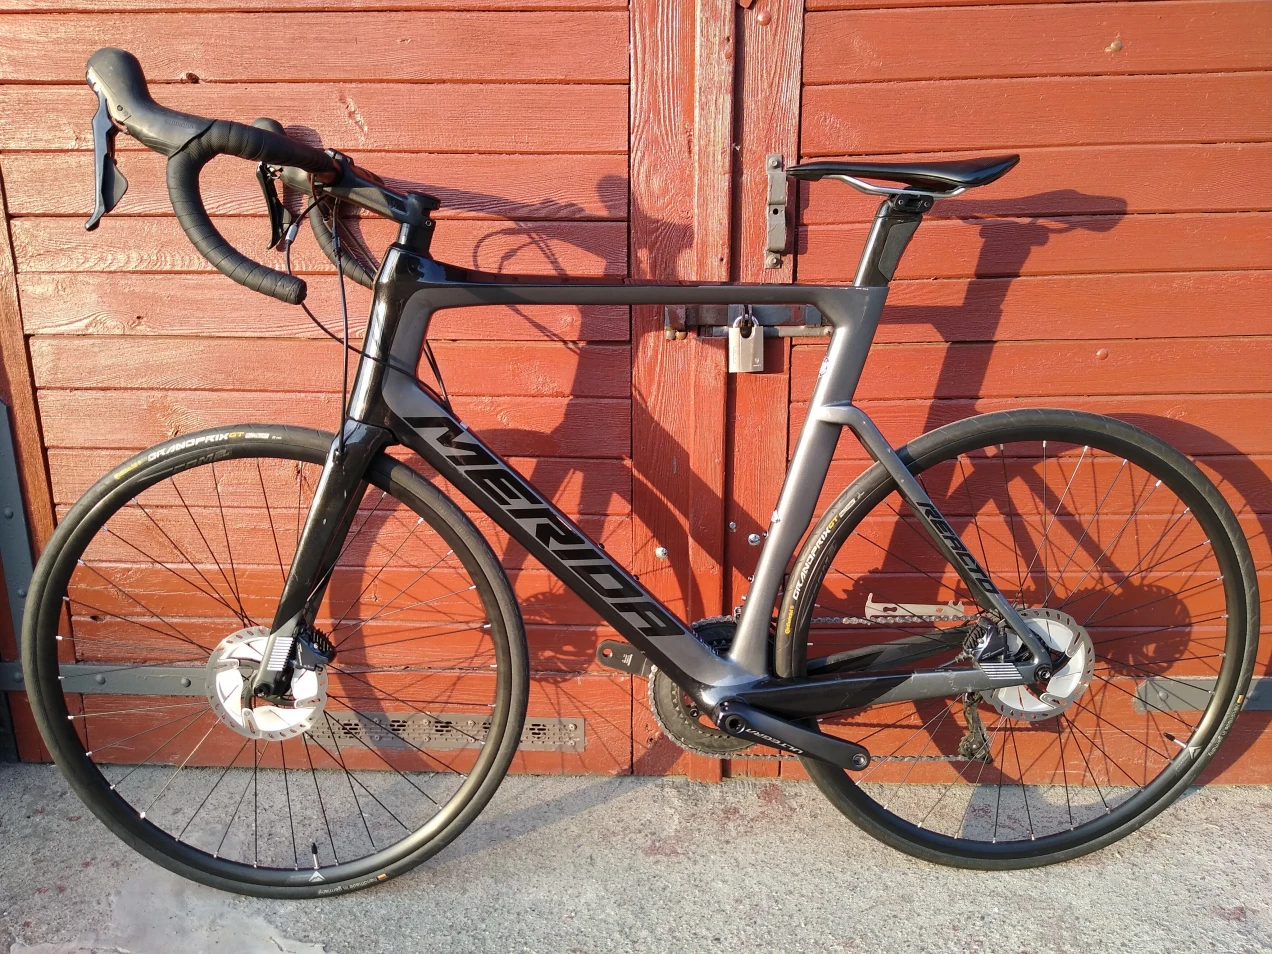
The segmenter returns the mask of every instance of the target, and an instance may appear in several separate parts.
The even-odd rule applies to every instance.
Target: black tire
[[[283,864],[263,864],[247,856],[247,834],[236,829],[228,847],[224,841],[239,821],[239,808],[247,797],[247,781],[216,850],[190,844],[173,831],[191,802],[171,808],[175,822],[157,821],[122,794],[123,779],[117,788],[105,772],[118,773],[118,750],[109,756],[92,750],[111,747],[99,741],[87,748],[80,734],[87,738],[104,722],[86,723],[91,716],[119,719],[113,712],[144,713],[144,707],[103,711],[99,701],[94,709],[84,709],[91,697],[63,690],[59,677],[59,645],[67,662],[60,626],[75,625],[71,634],[78,660],[84,659],[92,642],[85,633],[95,624],[111,624],[122,630],[144,632],[134,617],[144,617],[140,610],[85,615],[82,588],[84,570],[71,581],[79,565],[101,576],[106,563],[90,564],[79,560],[93,546],[115,545],[119,534],[107,524],[114,517],[134,519],[135,513],[127,507],[140,508],[156,527],[160,526],[138,497],[154,498],[176,489],[194,528],[199,528],[188,503],[180,488],[207,486],[204,468],[210,468],[218,506],[222,506],[222,493],[235,494],[258,475],[279,565],[278,588],[291,557],[284,557],[278,538],[290,532],[277,510],[271,508],[266,483],[275,488],[275,475],[290,495],[287,474],[296,471],[296,512],[308,509],[302,497],[306,476],[321,468],[333,436],[307,429],[275,425],[248,425],[204,431],[176,439],[142,452],[95,483],[62,520],[40,559],[32,580],[23,636],[23,665],[35,718],[43,739],[71,786],[90,808],[116,835],[148,858],[185,877],[220,889],[251,895],[281,898],[306,898],[357,890],[406,872],[445,847],[467,827],[488,802],[505,775],[520,740],[528,694],[528,662],[524,630],[517,602],[499,561],[476,527],[443,493],[403,463],[381,453],[368,472],[368,502],[375,493],[374,509],[365,501],[359,530],[373,527],[361,545],[369,555],[378,544],[381,557],[396,539],[387,527],[405,527],[394,554],[410,552],[426,536],[428,545],[449,548],[432,566],[447,586],[455,579],[472,581],[468,589],[412,603],[418,591],[408,587],[390,599],[376,615],[393,606],[391,613],[415,612],[402,624],[411,637],[397,642],[416,642],[407,652],[442,652],[436,636],[473,632],[469,668],[453,661],[454,652],[435,668],[418,674],[408,666],[381,670],[351,661],[341,668],[339,652],[329,671],[333,694],[338,684],[345,693],[347,711],[322,709],[327,743],[322,743],[322,726],[317,721],[294,738],[279,740],[244,739],[238,753],[221,770],[222,779],[235,767],[234,778],[247,774],[248,764],[240,765],[243,746],[251,740],[251,796],[256,814],[252,817],[250,838],[254,854],[260,853],[262,841],[270,851],[285,843],[285,837],[267,829],[269,824],[288,822],[291,834],[290,850],[279,848]],[[483,739],[456,728],[469,739],[460,739],[455,756],[440,757],[432,743],[411,743],[422,738],[389,717],[377,718],[384,709],[353,709],[353,697],[403,708],[425,720],[436,718],[430,710],[454,712],[450,695],[424,710],[416,689],[384,689],[371,681],[377,672],[396,672],[404,667],[416,684],[459,686],[479,664],[482,683],[495,698],[480,711],[489,713],[489,729]],[[264,606],[249,614],[249,567],[243,562],[235,569],[230,534],[236,532],[235,522],[247,520],[235,512],[232,500],[228,517],[221,511],[229,563],[218,578],[195,569],[203,557],[170,566],[154,558],[156,563],[192,585],[191,593],[224,597],[220,602],[243,623],[267,619],[272,610]],[[310,851],[307,831],[319,831],[317,821],[302,820],[299,843],[292,798],[300,800],[295,778],[303,775],[302,763],[288,766],[287,746],[299,760],[297,744],[303,746],[314,788],[303,796],[310,810],[319,805],[330,844],[314,839]],[[351,659],[371,660],[375,652],[384,653],[393,641],[372,642],[369,620],[356,617],[336,624],[348,627]],[[355,857],[357,849],[346,848],[354,836],[342,829],[336,834],[327,813],[347,812],[337,797],[348,799],[358,808],[346,813],[365,827],[369,847],[365,856]],[[186,758],[192,774],[178,783],[193,789],[188,779],[210,780],[221,763],[213,761],[218,743],[209,742],[204,749],[194,748]],[[350,603],[346,615],[369,601],[382,601],[381,592],[372,587],[390,565],[398,572],[397,556],[391,556]],[[222,718],[208,697],[201,702],[213,716],[204,739],[228,733],[231,745],[239,741],[232,726]],[[280,779],[287,794],[287,817],[270,817],[268,797],[277,796]],[[441,625],[418,621],[421,603],[437,603],[445,623]],[[235,791],[227,783],[218,793],[219,778],[205,796],[209,812]],[[163,619],[167,626],[151,625],[152,633],[136,638],[143,640],[184,632],[155,611],[154,618]],[[119,670],[138,669],[153,663],[159,648],[126,650],[150,660],[139,665],[121,664]],[[351,567],[349,579],[358,586],[373,563]],[[108,583],[122,594],[130,578],[120,571]],[[157,700],[180,712],[199,703]],[[144,780],[151,767],[144,762],[131,768]],[[261,834],[260,799],[266,796],[265,833]],[[216,562],[220,545],[213,539],[206,552]],[[189,840],[194,841],[200,827],[212,828],[206,818],[199,820]],[[331,785],[332,776],[347,784],[349,795]],[[240,841],[243,845],[241,859],[226,857]],[[123,715],[123,719],[156,720],[159,716]],[[193,716],[201,731],[207,712]],[[176,551],[186,556],[176,538],[168,537]],[[205,805],[200,804],[187,823],[188,828]],[[425,569],[416,579],[432,585]],[[123,735],[124,751],[137,746]],[[471,613],[484,620],[480,625],[465,616]],[[199,666],[194,649],[187,648],[189,657]],[[419,569],[404,556],[402,566]],[[175,525],[175,518],[162,531],[167,535]],[[147,608],[146,603],[129,594],[139,607]],[[250,475],[236,483],[238,470]],[[378,843],[374,832],[389,832]],[[465,618],[456,615],[455,606],[462,608]],[[282,770],[271,767],[281,757]],[[165,795],[170,779],[155,799]],[[97,700],[122,697],[98,695]],[[420,723],[427,733],[432,723]],[[439,732],[452,727],[445,721]],[[418,636],[412,626],[427,634]],[[157,759],[168,758],[166,749]],[[407,834],[398,837],[398,826]],[[182,762],[173,779],[186,765]],[[396,825],[390,829],[388,815]],[[431,639],[426,645],[416,640]]]
[[[1020,608],[1036,604],[1039,614],[1052,598],[1059,602],[1062,577],[1066,591],[1064,603],[1077,621],[1078,607],[1090,608],[1108,587],[1093,616],[1082,624],[1083,631],[1107,633],[1117,625],[1133,634],[1115,636],[1122,646],[1112,647],[1113,638],[1091,639],[1093,668],[1106,659],[1105,676],[1093,669],[1099,688],[1088,674],[1084,696],[1069,704],[1072,720],[1064,710],[1042,722],[1022,722],[1019,714],[996,706],[1003,738],[1001,753],[990,762],[968,758],[988,735],[979,719],[987,701],[978,696],[970,700],[977,715],[955,712],[957,700],[934,700],[931,704],[945,707],[938,723],[922,703],[893,703],[893,707],[909,706],[912,715],[886,706],[830,716],[821,727],[871,747],[871,741],[905,739],[893,750],[872,749],[872,755],[903,752],[881,766],[888,785],[868,778],[879,762],[863,773],[852,774],[810,759],[802,762],[816,784],[842,813],[869,834],[920,859],[953,866],[988,869],[1024,868],[1062,861],[1096,850],[1136,830],[1158,814],[1195,781],[1223,741],[1236,716],[1251,680],[1259,628],[1259,601],[1257,581],[1249,548],[1234,514],[1216,487],[1192,462],[1154,436],[1122,422],[1102,416],[1059,409],[1025,409],[984,415],[950,424],[919,437],[898,452],[913,474],[928,474],[925,488],[1003,593]],[[822,631],[847,640],[849,614],[862,614],[859,601],[845,606],[848,594],[855,601],[866,595],[863,586],[887,585],[889,574],[872,568],[858,576],[835,566],[837,555],[842,566],[860,560],[861,547],[848,546],[856,533],[886,555],[876,557],[884,565],[893,559],[894,578],[920,578],[910,570],[932,570],[906,547],[923,535],[903,520],[904,504],[887,502],[896,485],[876,463],[840,494],[808,536],[795,561],[782,605],[775,648],[775,667],[779,676],[802,676],[808,672],[810,634],[817,632],[813,651],[821,660],[828,658]],[[1172,505],[1173,524],[1161,517],[1162,535],[1117,582],[1121,568],[1098,571],[1115,581],[1096,590],[1068,570],[1076,554],[1093,552],[1099,546],[1086,534],[1077,536],[1072,553],[1060,569],[1060,558],[1050,565],[1057,579],[1039,602],[1048,578],[1044,571],[1040,585],[1034,583],[1036,560],[1054,548],[1046,533],[1070,517],[1080,495],[1098,501],[1093,520],[1097,526],[1117,528],[1107,516],[1100,525],[1100,505],[1127,492],[1134,505],[1117,535],[1107,528],[1099,532],[1110,540],[1091,563],[1091,570],[1111,562],[1127,538],[1126,527],[1139,515],[1165,509],[1164,497],[1150,505],[1148,498],[1161,487],[1167,488],[1184,506]],[[1123,694],[1131,683],[1173,688],[1193,672],[1181,666],[1199,667],[1202,659],[1221,659],[1215,672],[1195,684],[1212,689],[1191,734],[1172,727],[1191,711],[1186,708],[1159,708],[1138,687],[1134,703],[1111,691],[1118,687]],[[1001,554],[1000,540],[1010,536],[1012,552],[1018,553],[1021,534],[1012,511],[1022,483],[1036,499],[1038,486],[1054,496],[1037,513],[1042,540],[1034,543],[1034,559],[1022,573],[1023,558],[1016,563],[1017,582],[1012,580],[1010,563],[988,559],[986,553]],[[1126,763],[1106,754],[1087,761],[1088,742],[1115,740],[1126,749],[1132,745],[1114,733],[1105,734],[1102,715],[1129,707],[1142,709],[1141,723],[1109,724],[1143,746],[1144,784],[1133,792],[1139,776],[1126,773]],[[1032,458],[1012,457],[1006,446],[1034,447],[1045,440],[1054,448],[1083,447],[1082,456],[1074,466],[1075,453],[1065,458],[1069,467],[1052,464],[1058,478],[1037,480],[1037,465]],[[1006,738],[1024,737],[1028,754],[1031,733],[1053,732],[1060,750],[1022,762],[1018,748],[1015,757],[1017,782],[1004,783],[1012,767]],[[1211,555],[1222,580],[1192,584],[1157,598],[1164,586],[1145,582],[1149,603],[1126,583],[1154,571],[1160,577],[1188,582],[1209,571]],[[1187,592],[1190,600],[1213,597],[1217,615],[1194,613],[1178,624],[1173,617],[1158,630],[1141,620],[1183,604]],[[1000,838],[999,817],[1005,789],[1025,807],[1028,838],[1018,818],[1013,837]],[[1180,554],[1157,559],[1173,547],[1200,539],[1185,521],[1191,514],[1208,540],[1189,549],[1200,552],[1194,577],[1185,572]],[[1037,799],[1030,814],[1030,791],[1058,790],[1062,771],[1069,828],[1059,808],[1041,817]],[[976,460],[988,463],[1001,457],[1003,489],[975,502],[970,488],[990,486],[982,480],[990,471],[976,471]],[[1171,648],[1180,629],[1215,633],[1198,638],[1214,642],[1212,655]],[[998,804],[993,807],[993,838],[988,834],[989,796],[980,797],[981,781],[997,775]],[[939,784],[924,787],[910,783],[916,767],[939,778]],[[1131,608],[1099,617],[1100,609],[1115,595]],[[1083,789],[1069,774],[1080,766],[1079,754],[1091,779]],[[890,526],[893,536],[882,545],[871,538],[876,527]],[[942,484],[942,474],[949,475],[949,505],[930,484]],[[1050,765],[1050,782],[1027,781],[1043,765]],[[1171,656],[1161,660],[1145,658],[1145,646]],[[907,736],[893,728],[893,717],[908,730],[917,724],[914,735]],[[1081,467],[1090,466],[1091,480],[1084,476],[1070,496]],[[1151,475],[1135,491],[1136,468]],[[1081,798],[1077,817],[1070,799],[1071,792]],[[1117,475],[1106,489],[1099,483],[1115,470]],[[1050,744],[1038,733],[1031,738],[1036,746]],[[1149,781],[1149,762],[1162,769]],[[817,605],[829,606],[831,615],[817,615]],[[907,663],[907,667],[928,668],[931,661]],[[897,638],[862,638],[871,645]],[[1076,742],[1077,752],[1065,748],[1066,724],[1071,747]],[[964,586],[949,602],[966,599]],[[1113,798],[1121,788],[1129,792],[1123,801]],[[952,653],[946,664],[960,664],[960,656]],[[943,606],[948,589],[932,602]],[[883,599],[894,601],[902,594],[888,592]],[[967,801],[960,818],[957,813],[960,798]],[[1113,773],[1114,767],[1125,774],[1131,785]],[[941,804],[951,790],[956,793],[954,801]],[[1221,595],[1205,589],[1222,584]],[[895,782],[906,762],[910,763],[899,783]],[[1125,470],[1131,474],[1125,485],[1119,483]],[[854,615],[854,625],[872,625]],[[1100,768],[1104,772],[1105,788],[1100,789]],[[992,527],[982,535],[984,517]],[[1113,658],[1135,651],[1133,659]],[[1147,608],[1168,599],[1167,607]],[[987,741],[992,750],[999,731]],[[973,735],[973,720],[979,725],[979,736]],[[1047,444],[1041,445],[1045,468]],[[1102,452],[1111,455],[1108,462],[1098,456]],[[1045,519],[1054,505],[1056,517]],[[1169,535],[1170,545],[1157,549]],[[897,545],[906,552],[896,559]],[[1103,805],[1096,803],[1092,783]],[[1115,623],[1105,621],[1134,614]],[[951,509],[967,516],[952,517]],[[965,489],[967,508],[961,509]],[[1092,803],[1088,814],[1082,802]],[[964,733],[961,743],[954,730]],[[934,623],[920,625],[930,631]]]

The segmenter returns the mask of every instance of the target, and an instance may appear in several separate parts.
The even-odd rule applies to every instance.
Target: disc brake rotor
[[[1003,716],[1026,721],[1038,721],[1056,717],[1068,710],[1087,688],[1093,676],[1095,656],[1092,640],[1086,630],[1071,616],[1058,610],[1043,608],[1025,608],[1019,614],[1051,650],[1064,654],[1067,658],[1054,672],[1040,691],[1037,686],[1019,686],[1004,688],[984,695],[985,700]],[[1015,640],[1008,636],[1009,648],[1019,648],[1009,646]]]
[[[208,699],[219,718],[235,732],[252,739],[279,741],[297,736],[310,729],[325,709],[328,678],[325,672],[298,669],[290,682],[294,705],[287,707],[270,704],[245,705],[243,691],[246,680],[262,659],[270,632],[266,626],[254,626],[236,632],[223,639],[212,652],[207,665],[206,687]]]

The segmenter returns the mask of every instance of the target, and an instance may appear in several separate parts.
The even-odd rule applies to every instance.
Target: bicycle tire
[[[313,759],[330,762],[317,752],[316,724],[300,735],[329,836],[335,865],[319,865],[318,842],[313,843],[313,871],[301,863],[292,808],[292,787],[286,788],[295,865],[267,866],[235,861],[180,840],[125,798],[105,774],[106,762],[96,762],[85,745],[71,710],[85,698],[61,691],[59,656],[65,605],[72,614],[75,608],[67,586],[83,555],[112,517],[157,485],[169,493],[168,480],[179,492],[178,476],[188,488],[201,467],[211,467],[219,503],[222,483],[233,484],[225,469],[236,463],[254,461],[268,509],[265,473],[275,474],[260,462],[278,462],[284,476],[289,465],[300,471],[322,467],[333,437],[329,434],[290,426],[254,425],[210,429],[174,439],[139,454],[96,482],[63,518],[40,559],[32,580],[23,638],[23,665],[36,723],[56,763],[85,804],[121,839],[148,858],[185,877],[221,889],[255,896],[302,898],[342,893],[376,884],[410,870],[452,842],[483,809],[506,774],[520,739],[528,695],[528,662],[524,628],[513,590],[493,550],[470,519],[443,493],[408,466],[383,453],[374,460],[367,474],[368,487],[380,489],[380,502],[389,499],[408,508],[418,518],[413,525],[435,533],[459,561],[452,572],[467,574],[476,595],[476,606],[488,616],[489,649],[482,643],[482,665],[493,666],[495,702],[488,704],[490,726],[466,773],[455,772],[456,791],[421,828],[410,830],[384,801],[379,803],[409,834],[379,851],[367,819],[376,786],[386,798],[384,777],[406,792],[400,777],[427,797],[423,773],[397,768],[408,755],[438,777],[451,778],[436,766],[448,763],[418,746],[361,770],[356,765],[370,757],[349,748],[358,731],[349,721],[328,723],[328,732],[366,830],[373,853],[342,863],[326,812],[337,810],[323,801],[322,786]],[[256,753],[267,745],[252,739],[253,800],[259,799],[263,758]],[[372,725],[405,740],[405,730],[394,729],[387,719]],[[402,750],[404,745],[384,734],[384,746]],[[252,837],[259,842],[259,815],[252,820]],[[87,641],[78,628],[68,636],[74,643]],[[390,521],[386,516],[373,533],[383,536]],[[371,687],[374,673],[364,669],[362,682]],[[282,760],[284,784],[289,770],[284,749]],[[238,754],[221,775],[239,764]],[[298,499],[298,518],[308,504]],[[339,671],[358,679],[353,667]],[[226,829],[236,825],[238,806]],[[296,740],[285,740],[274,745],[295,745]],[[275,517],[270,513],[270,529],[275,530]],[[372,510],[361,526],[372,523]],[[355,779],[364,793],[359,800]],[[266,622],[272,610],[261,610]],[[365,588],[354,604],[363,602]],[[196,579],[187,569],[183,578]],[[404,700],[415,712],[424,711]]]

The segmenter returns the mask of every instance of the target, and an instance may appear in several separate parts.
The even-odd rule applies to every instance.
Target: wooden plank
[[[31,342],[31,359],[37,388],[151,390],[181,388],[193,390],[307,392],[338,386],[341,373],[341,349],[322,340],[84,337],[34,337]],[[450,395],[482,395],[626,397],[630,394],[630,352],[625,345],[593,345],[573,347],[552,343],[515,343],[439,342],[434,350]],[[427,364],[419,372],[427,375]]]
[[[632,8],[631,124],[630,171],[631,186],[629,234],[631,278],[639,280],[673,280],[686,277],[679,260],[694,247],[694,206],[684,196],[693,196],[695,161],[692,138],[684,133],[694,126],[695,5],[689,0],[642,0]],[[691,499],[692,464],[689,454],[691,419],[683,387],[692,380],[696,345],[675,349],[662,339],[662,308],[640,307],[632,309],[632,426],[634,573],[676,612],[689,614],[687,518]],[[666,547],[669,558],[661,560],[654,555],[657,547]]]
[[[814,11],[908,7],[927,8],[957,6],[992,6],[1028,4],[1051,4],[1059,2],[1073,2],[1073,0],[808,0],[808,10]],[[22,0],[9,0],[9,2],[22,2]]]
[[[32,15],[6,17],[4,28],[6,42],[0,45],[0,73],[9,81],[82,84],[86,61],[105,41],[136,54],[152,86],[180,81],[191,74],[204,83],[394,80],[413,82],[531,81],[624,82],[627,75],[626,12],[384,12],[369,10],[343,13],[310,12],[305,16],[306,32],[323,40],[309,45],[300,57],[291,31],[274,29],[273,13],[108,14]],[[383,39],[368,50],[368,37]]]
[[[804,6],[801,0],[785,0],[748,9],[743,15],[739,136],[740,152],[738,186],[740,198],[735,275],[745,282],[790,282],[794,273],[794,256],[784,256],[781,268],[768,268],[766,263],[768,178],[767,155],[776,153],[792,163],[798,155],[800,86],[799,69],[804,26]],[[765,372],[730,376],[729,483],[726,492],[729,532],[726,537],[726,559],[729,570],[727,610],[739,605],[747,592],[759,549],[746,543],[748,534],[766,532],[785,472],[785,455],[774,451],[774,436],[786,434],[790,383],[789,344],[784,340],[765,341]]]
[[[938,202],[926,218],[971,218],[985,216],[1055,216],[1139,213],[1272,210],[1272,143],[1230,144],[1085,146],[1023,150],[1020,164],[1000,180],[960,198]],[[879,202],[837,182],[801,188],[800,222],[807,225],[869,222]],[[878,157],[886,161],[959,159],[974,155],[965,151]]]
[[[1236,395],[1171,395],[1092,397],[1068,397],[1061,403],[1066,407],[1113,416],[1149,430],[1188,455],[1272,454],[1272,394]],[[1052,405],[1058,402],[1024,397],[979,400],[957,399],[937,401],[882,401],[862,402],[862,408],[868,412],[895,447],[937,426],[978,414],[1009,408]],[[791,403],[791,444],[808,411],[805,402]],[[842,441],[836,455],[848,455],[849,441]]]
[[[696,78],[694,96],[694,260],[691,272],[682,276],[697,281],[728,281],[731,271],[734,96],[734,59],[737,4],[733,0],[696,0]],[[725,409],[727,398],[726,352],[722,342],[694,341],[695,365],[690,392],[691,436],[688,450],[693,469],[688,513],[689,567],[701,610],[690,606],[695,615],[710,616],[724,612],[724,547],[726,458]],[[684,342],[664,342],[664,346],[676,347]]]
[[[914,238],[897,270],[897,278],[981,277],[1198,270],[1267,269],[1272,266],[1272,212],[1125,216],[1076,216],[1047,221],[1016,219],[954,220],[927,222]],[[801,231],[800,281],[851,282],[859,249],[864,245],[866,226],[813,226]],[[23,261],[19,227],[25,220],[14,222],[20,269]]]
[[[630,473],[626,461],[604,459],[514,458],[508,462],[530,480],[541,493],[573,517],[582,514],[630,514]],[[48,464],[54,502],[60,505],[72,505],[97,479],[110,472],[125,458],[142,449],[138,447],[120,450],[65,449],[53,448],[47,452]],[[432,471],[413,455],[401,453],[400,447],[393,456],[405,456],[412,467],[431,479],[436,479]],[[245,497],[253,499],[260,489],[245,487],[241,489]],[[466,498],[455,501],[465,509],[471,511],[476,509]],[[222,488],[226,498],[233,498],[234,489],[232,483]]]
[[[361,12],[366,10],[365,0],[0,0],[0,10],[7,13],[68,12],[193,12],[211,10],[228,11],[313,12],[319,10]],[[621,0],[376,0],[375,5],[379,9],[416,11],[431,10],[498,11],[623,9],[627,4]]]
[[[1248,108],[1251,102],[1265,102],[1272,94],[1272,74],[1262,73],[901,82],[809,87],[805,90],[801,150],[808,156],[904,152],[950,149],[1014,149],[1045,146],[1162,142],[1243,142],[1272,140],[1272,113]],[[910,117],[908,122],[897,122],[897,116]]]
[[[358,83],[340,84],[241,84],[178,84],[161,90],[163,106],[199,115],[248,122],[260,115],[277,118],[295,138],[347,151],[405,151],[497,153],[623,153],[627,147],[627,89],[622,85],[482,84],[430,84],[426,96],[409,84]],[[0,86],[0,109],[8,118],[0,132],[0,151],[91,149],[92,97],[85,87],[27,86]],[[120,151],[146,148],[126,135],[118,140]]]
[[[698,339],[675,343],[663,340],[661,308],[633,308],[633,396],[632,421],[634,572],[675,611],[690,619],[719,612],[722,597],[719,546],[723,452],[722,404],[698,407],[698,400],[713,400],[724,372],[719,345]],[[719,116],[703,98],[729,88],[722,76],[732,70],[731,60],[724,59],[725,29],[733,25],[732,7],[712,6],[718,23],[698,25],[698,17],[708,12],[693,0],[643,0],[632,8],[630,276],[638,280],[682,280],[696,278],[701,254],[728,246],[729,234],[703,233],[699,199],[715,201],[704,193],[719,168],[719,141],[695,142],[698,133],[725,134]],[[646,706],[638,700],[633,709],[634,769],[644,775],[682,770],[702,779],[719,780],[720,761],[694,757],[648,758],[648,740],[658,735]],[[698,47],[699,30],[714,42]],[[656,558],[658,546],[666,547],[667,559]]]
[[[97,273],[24,273],[18,281],[27,333],[45,335],[179,335],[236,337],[325,338],[301,310],[253,292],[217,274],[187,275]],[[430,340],[520,341],[625,341],[629,333],[628,309],[620,306],[483,306],[439,311],[429,325]],[[333,273],[331,277],[310,279],[306,303],[330,328],[338,328],[340,311],[339,292]],[[370,305],[370,291],[346,282],[353,339],[361,339]]]
[[[721,237],[729,238],[732,230],[732,189],[733,167],[735,4],[732,0],[695,0],[696,56],[697,75],[694,96],[694,275],[696,281],[728,281],[730,268],[729,244],[720,242]]]
[[[1149,337],[1189,337],[1203,330],[1225,335],[1262,335],[1272,326],[1272,271],[1186,272],[1005,278],[896,281],[892,284],[876,342],[1026,340],[1041,338],[1071,340]]]
[[[741,15],[737,136],[739,149],[736,182],[738,217],[735,227],[734,277],[744,282],[790,282],[794,275],[794,255],[785,255],[779,268],[767,267],[768,154],[776,154],[793,164],[799,154],[800,66],[804,42],[804,3],[800,0],[777,0],[748,8]],[[726,613],[741,604],[749,589],[759,548],[747,544],[748,534],[766,531],[785,473],[785,454],[777,451],[778,438],[787,432],[790,383],[789,341],[766,340],[764,373],[730,375],[728,462],[726,491]],[[729,759],[725,769],[731,777],[774,777],[780,771],[778,761]],[[795,223],[798,212],[788,212],[788,222]],[[794,201],[799,192],[792,187],[788,201]]]
[[[286,421],[302,426],[332,429],[339,418],[339,393],[327,392],[302,395],[248,392],[150,391],[46,391],[38,394],[47,447],[131,448],[153,444],[177,435],[214,426],[256,421]],[[628,402],[605,399],[475,397],[456,400],[456,411],[502,455],[536,457],[623,458],[630,450]]]
[[[39,413],[22,323],[16,283],[16,268],[10,238],[8,217],[4,210],[4,185],[0,178],[0,393],[7,407],[28,531],[32,539],[33,556],[37,555],[52,533],[54,517],[49,480],[45,465]],[[28,760],[45,759],[47,755],[32,720],[25,694],[7,693],[19,756]],[[0,636],[0,658],[17,659],[17,635],[7,626]]]
[[[96,232],[85,232],[81,223],[71,218],[16,218],[11,225],[18,271],[63,272],[88,271],[130,272],[213,272],[212,266],[193,248],[174,217],[138,217],[104,220]],[[432,250],[442,260],[484,270],[549,275],[622,275],[626,268],[625,226],[619,222],[497,223],[455,220],[439,230]],[[265,250],[266,220],[258,218],[231,218],[215,221],[223,236],[238,249],[252,249],[263,263],[282,270],[283,255]],[[293,270],[301,274],[334,273],[334,269],[306,230],[292,249]],[[367,220],[360,231],[367,246],[374,249],[385,249],[395,238],[397,225],[386,220]]]
[[[182,553],[195,556],[206,552],[195,526],[219,527],[223,524],[222,511],[214,498],[209,500],[188,499],[188,507],[146,507],[154,522],[137,508],[125,508],[112,518],[113,533],[95,538],[88,553],[100,563],[149,565],[148,556],[177,561]],[[415,531],[416,519],[413,513],[385,509],[371,510],[358,522],[363,531],[347,545],[341,560],[360,567],[369,560],[376,569],[392,554],[402,570],[415,575],[417,567],[431,565],[447,551],[447,544],[431,531]],[[277,598],[278,566],[278,545],[294,550],[295,538],[279,513],[264,508],[259,498],[251,506],[234,508],[232,519],[233,556],[237,567],[262,566],[269,568],[267,595]],[[580,515],[577,520],[584,532],[607,549],[622,564],[630,560],[630,535],[625,532],[628,521],[626,515]],[[520,568],[528,564],[527,550],[512,540],[484,514],[471,511],[470,517],[507,568]],[[185,584],[176,584],[178,594],[194,596],[195,589]],[[221,549],[220,564],[228,565],[228,554]],[[160,571],[169,584],[176,583]],[[294,502],[288,509],[295,514]]]
[[[1272,337],[1148,338],[1141,340],[1054,341],[945,344],[886,344],[873,347],[856,394],[858,400],[884,400],[973,397],[1011,397],[1026,389],[1032,398],[1109,395],[1262,393],[1272,391]],[[825,350],[809,347],[794,349],[791,391],[799,395],[811,395]],[[33,363],[40,383],[40,354],[33,346]],[[1185,377],[1165,372],[1187,369]]]
[[[1265,455],[1252,457],[1233,455],[1216,455],[1196,458],[1196,462],[1225,493],[1238,513],[1253,513],[1261,516],[1272,515],[1272,458]],[[853,442],[846,441],[845,456],[853,459],[840,459],[832,463],[817,506],[818,514],[830,506],[838,495],[872,463],[861,449],[852,446]],[[1113,476],[1102,469],[1099,479],[1101,486],[1108,487]],[[55,487],[57,482],[56,469],[50,460],[50,468],[54,475]]]
[[[425,191],[438,197],[444,206],[433,215],[438,219],[465,217],[525,220],[625,219],[627,206],[627,164],[625,155],[459,155],[416,153],[383,153],[369,159],[370,169],[396,189]],[[90,151],[8,155],[0,158],[7,185],[11,215],[90,215],[93,205],[93,159]],[[224,157],[211,161],[201,176],[201,194],[211,215],[261,215],[264,203],[251,164]],[[172,212],[166,185],[166,158],[146,151],[119,157],[121,168],[129,180],[129,191],[111,215],[166,215]],[[68,188],[68,183],[85,183],[85,188]]]
[[[1265,2],[1186,0],[1179,2],[1064,3],[1032,6],[818,12],[809,13],[803,73],[806,84],[1027,76],[1138,74],[1255,70],[1272,68],[1272,13]],[[993,43],[951,42],[952,38],[994,37]]]

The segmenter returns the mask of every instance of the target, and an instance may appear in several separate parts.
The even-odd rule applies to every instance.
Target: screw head
[[[752,533],[748,535],[748,543],[753,546],[760,544],[761,539],[760,535],[757,533]]]
[[[770,253],[766,259],[766,267],[771,268],[779,268],[781,265],[781,257],[775,253]]]
[[[664,560],[668,558],[668,551],[666,547],[660,546],[655,549],[655,555],[657,559]]]
[[[730,521],[728,524],[728,529],[731,531],[737,531],[737,525],[735,521]]]

